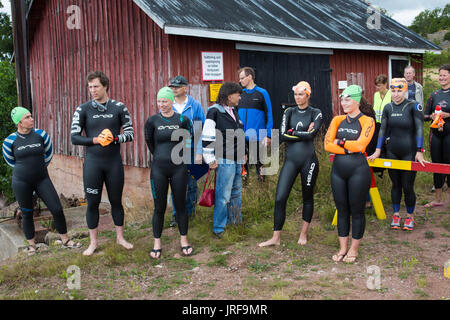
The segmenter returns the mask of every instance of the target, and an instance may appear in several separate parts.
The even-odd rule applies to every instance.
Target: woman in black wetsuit
[[[445,121],[441,128],[432,128],[430,132],[430,149],[432,162],[450,164],[450,64],[445,64],[439,68],[439,82],[442,88],[433,92],[428,99],[424,115],[425,121],[435,120],[437,116],[436,111],[436,105],[441,107],[440,117]],[[443,201],[442,192],[442,188],[446,178],[447,184],[447,202],[450,201],[450,175],[446,175],[435,173],[433,175],[435,194],[435,200],[425,205],[427,207],[443,206],[445,202]]]
[[[383,110],[381,125],[378,138],[377,149],[367,160],[372,161],[380,156],[382,147],[388,137],[386,157],[392,159],[411,161],[417,161],[424,165],[423,150],[423,125],[424,121],[423,112],[423,108],[417,101],[411,100],[405,98],[407,91],[407,83],[405,79],[401,78],[393,78],[391,82],[390,88],[392,96],[392,102],[386,105]],[[405,201],[407,213],[407,217],[404,222],[403,230],[412,231],[414,227],[414,213],[416,201],[416,196],[414,191],[415,171],[396,170],[390,169],[388,170],[392,183],[391,195],[393,210],[393,217],[391,225],[392,229],[400,229],[401,218],[399,213],[400,209],[400,204],[403,190],[405,197]]]
[[[351,263],[355,261],[358,255],[359,245],[365,230],[365,203],[369,192],[371,180],[370,169],[364,154],[367,146],[370,142],[375,130],[375,122],[373,118],[363,115],[359,107],[362,94],[362,90],[359,86],[351,85],[345,89],[341,95],[341,104],[346,115],[341,115],[334,117],[328,129],[324,143],[325,150],[335,154],[331,174],[331,187],[338,214],[337,226],[340,245],[340,251],[331,258],[336,262],[343,261]],[[350,217],[351,215],[352,241],[350,247],[347,251],[350,228]]]
[[[188,256],[193,253],[193,249],[188,243],[187,237],[188,227],[188,217],[185,203],[188,178],[187,167],[183,162],[176,164],[173,153],[175,147],[184,139],[183,155],[183,159],[187,150],[191,150],[192,128],[191,121],[186,117],[175,112],[172,107],[174,99],[174,92],[168,87],[164,87],[158,92],[157,99],[157,104],[160,112],[154,115],[147,120],[145,126],[145,139],[151,154],[151,174],[150,178],[153,197],[154,201],[153,230],[155,240],[154,243],[154,248],[150,253],[151,259],[160,259],[162,250],[161,247],[161,236],[164,222],[164,218],[167,202],[167,196],[169,184],[173,193],[173,202],[176,212],[176,220],[181,237],[181,251],[183,255]],[[180,137],[179,140],[172,141],[172,132],[177,131],[186,135]],[[183,132],[179,129],[184,129]]]
[[[31,113],[26,109],[22,107],[17,107],[12,110],[11,115],[13,121],[17,126],[17,132],[13,133],[6,138],[2,146],[3,157],[9,166],[13,167],[12,184],[13,191],[22,213],[22,227],[26,238],[29,244],[27,248],[28,254],[31,255],[36,252],[34,219],[33,221],[33,192],[36,192],[38,196],[42,199],[50,211],[53,217],[56,229],[60,235],[63,246],[70,248],[78,248],[82,245],[74,242],[68,238],[66,222],[62,207],[59,198],[48,173],[47,168],[53,156],[53,149],[51,140],[48,134],[43,130],[34,128],[33,119]]]
[[[307,231],[313,215],[314,205],[313,191],[318,173],[319,169],[319,163],[315,153],[314,144],[314,139],[322,123],[322,115],[320,110],[309,106],[309,100],[311,92],[310,86],[307,82],[303,81],[293,87],[294,95],[297,106],[290,108],[285,111],[282,119],[280,140],[287,142],[285,161],[278,180],[274,212],[274,228],[273,237],[269,240],[259,244],[260,247],[272,245],[279,245],[281,240],[281,231],[285,221],[286,213],[286,204],[293,185],[300,172],[302,186],[303,208],[302,214],[303,220],[302,230],[298,242],[301,246],[307,244]]]

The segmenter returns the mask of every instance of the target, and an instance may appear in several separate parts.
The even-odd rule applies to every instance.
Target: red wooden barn
[[[291,87],[302,79],[308,81],[312,88],[312,104],[321,109],[327,122],[340,110],[338,102],[339,85],[356,83],[364,87],[366,96],[371,102],[374,92],[373,79],[382,72],[390,77],[402,75],[404,67],[410,63],[415,67],[418,81],[422,83],[422,62],[424,50],[439,51],[439,47],[424,39],[388,17],[380,14],[360,0],[253,0],[249,1],[231,0],[224,1],[206,0],[33,0],[27,14],[29,44],[28,49],[32,104],[37,127],[45,129],[53,139],[55,154],[50,170],[57,190],[68,195],[82,196],[82,151],[70,144],[70,128],[73,112],[78,105],[89,99],[85,78],[89,71],[102,70],[111,78],[110,97],[126,104],[131,113],[135,131],[135,141],[122,146],[123,161],[126,165],[125,205],[132,206],[147,201],[150,197],[147,166],[148,152],[144,139],[143,126],[147,118],[156,112],[156,93],[175,75],[182,74],[189,80],[189,93],[201,102],[205,109],[211,105],[210,84],[237,80],[237,71],[240,66],[253,66],[256,71],[256,83],[269,91],[272,101],[275,127],[279,127],[283,105],[294,102]],[[208,59],[208,51],[217,61]]]

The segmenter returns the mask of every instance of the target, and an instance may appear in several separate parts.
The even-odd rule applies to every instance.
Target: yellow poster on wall
[[[221,83],[212,83],[214,84],[210,84],[210,100],[211,102],[215,102],[217,100],[218,94],[222,85]]]

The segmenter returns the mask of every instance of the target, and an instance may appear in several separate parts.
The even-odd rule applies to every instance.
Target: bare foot
[[[97,247],[97,244],[93,244],[91,243],[88,248],[89,249],[86,249],[83,253],[84,256],[91,256],[93,254]]]
[[[134,246],[130,243],[125,240],[126,239],[120,239],[122,240],[117,240],[117,244],[121,245],[122,246],[126,249],[129,250],[133,249]]]
[[[298,244],[302,245],[306,245],[307,243],[307,237],[306,235],[302,235],[301,233],[299,240],[298,239]]]
[[[280,240],[277,240],[272,238],[272,239],[269,240],[265,242],[259,244],[259,247],[263,247],[275,245],[280,245]]]

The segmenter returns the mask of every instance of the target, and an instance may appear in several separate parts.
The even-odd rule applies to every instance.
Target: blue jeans
[[[186,196],[186,210],[189,217],[194,214],[195,214],[195,210],[197,202],[197,180],[194,178],[189,174],[188,175],[187,193]],[[173,201],[173,193],[171,193],[171,198],[173,211],[173,215],[175,218],[176,213],[175,206],[174,208]]]
[[[213,217],[213,233],[219,233],[224,231],[227,224],[236,224],[242,222],[241,205],[241,200],[242,182],[241,177],[242,165],[234,161],[225,159],[218,159],[218,164],[215,191],[215,201]]]

